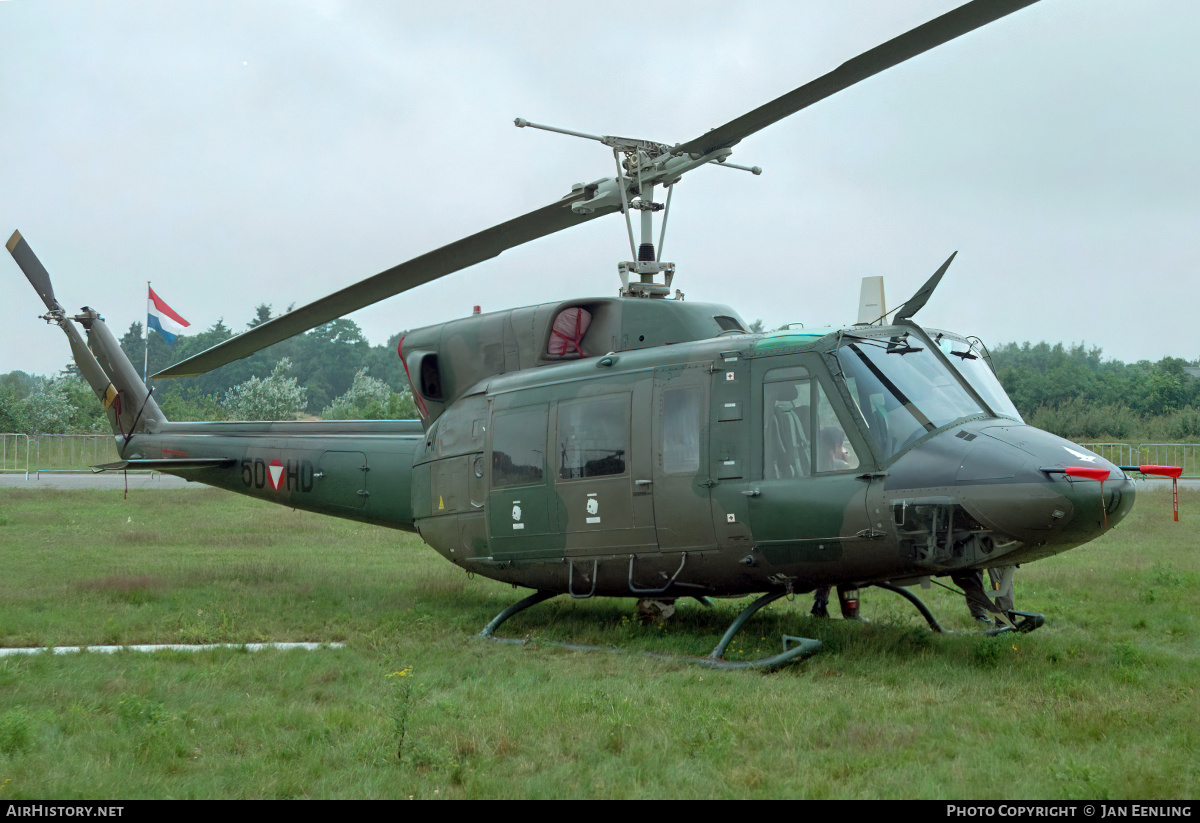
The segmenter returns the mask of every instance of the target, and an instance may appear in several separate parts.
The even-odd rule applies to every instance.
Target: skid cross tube
[[[505,609],[490,622],[480,633],[480,637],[490,638],[502,642],[524,642],[519,640],[494,637],[494,633],[499,626],[518,613],[545,600],[555,597],[558,593],[542,590],[530,595]]]
[[[815,654],[823,648],[819,640],[783,635],[783,652],[772,657],[749,661],[731,661],[723,659],[723,654],[729,645],[748,620],[761,609],[788,593],[787,588],[764,594],[744,609],[734,620],[708,658],[696,662],[712,668],[735,669],[755,668],[771,671]]]
[[[940,625],[926,605],[915,595],[905,588],[890,583],[882,582],[874,584],[875,586],[900,595],[910,601],[918,610],[925,619],[932,630],[939,633],[945,633],[945,631]]]
[[[749,661],[730,661],[720,657],[733,638],[749,618],[760,609],[787,593],[785,589],[762,596],[739,614],[709,658],[697,658],[679,655],[650,652],[644,653],[650,657],[667,660],[678,660],[712,668],[732,670],[754,668],[766,671],[772,671],[811,656],[821,650],[822,646],[818,640],[783,635],[783,652],[772,657]],[[510,644],[526,644],[528,637],[522,639],[497,637],[495,633],[500,626],[512,617],[530,607],[556,596],[555,592],[542,590],[532,594],[502,611],[480,632],[479,637]],[[538,640],[539,643],[579,651],[616,651],[616,648]],[[702,596],[693,597],[705,607],[711,607],[712,603]]]
[[[1045,620],[1044,615],[1037,613],[1011,610],[1004,613],[1011,623],[988,631],[984,633],[989,637],[1012,632],[1028,633],[1044,625]],[[942,628],[925,604],[914,594],[905,588],[885,582],[879,582],[871,585],[900,595],[910,601],[918,610],[926,620],[931,629],[935,632],[949,634],[954,633]],[[1023,618],[1018,622],[1017,617]]]

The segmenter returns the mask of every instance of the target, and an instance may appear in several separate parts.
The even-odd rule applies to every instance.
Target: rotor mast
[[[705,153],[687,153],[677,144],[673,148],[658,142],[612,136],[593,135],[516,118],[513,123],[519,128],[529,127],[597,141],[612,148],[617,172],[616,177],[572,185],[572,194],[583,193],[586,197],[570,206],[576,213],[587,214],[597,208],[608,206],[618,207],[625,217],[632,260],[619,262],[618,271],[621,281],[620,296],[669,298],[676,265],[661,259],[673,187],[685,173],[708,162],[761,175],[761,168],[743,166],[725,162],[732,152],[730,147],[721,147]],[[657,249],[654,242],[654,212],[663,211]],[[663,185],[667,191],[666,204],[653,202],[656,185]],[[640,211],[639,226],[640,242],[635,242],[632,211]],[[676,290],[674,299],[683,299],[683,293]]]

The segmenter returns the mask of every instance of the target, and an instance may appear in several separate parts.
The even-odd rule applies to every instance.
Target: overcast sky
[[[585,132],[683,142],[818,76],[848,59],[958,5],[955,0],[850,0],[726,3],[340,2],[0,0],[0,240],[19,228],[49,270],[63,305],[97,307],[118,336],[145,317],[146,281],[198,330],[219,320],[242,329],[258,304],[300,305],[400,262],[560,198],[576,182],[612,176],[612,152],[597,143],[512,126],[514,116]],[[1191,0],[1045,0],[844,91],[741,142],[731,161],[764,168],[762,176],[709,167],[690,174],[675,192],[664,252],[687,299],[729,303],[746,319],[817,326],[854,322],[861,276],[885,275],[889,306],[901,303],[956,249],[959,256],[918,321],[999,341],[1086,342],[1123,361],[1199,356],[1200,162],[1200,4]],[[629,257],[624,221],[614,215],[539,241],[351,315],[374,345],[398,331],[484,311],[573,297],[615,294],[618,262]],[[0,369],[50,374],[70,359],[62,334],[37,320],[43,306],[6,254],[0,266]]]

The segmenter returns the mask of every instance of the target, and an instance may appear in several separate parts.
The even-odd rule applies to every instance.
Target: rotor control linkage
[[[663,262],[661,256],[673,187],[687,171],[711,163],[761,175],[761,168],[743,166],[726,162],[732,151],[731,146],[720,147],[708,152],[689,152],[654,141],[603,135],[594,135],[532,122],[518,117],[514,122],[518,128],[529,127],[596,141],[613,149],[617,176],[572,186],[572,195],[584,194],[583,198],[571,204],[577,214],[590,214],[599,207],[619,208],[625,217],[632,261],[618,263],[622,296],[666,298],[670,296],[675,267],[673,263]],[[653,242],[653,213],[663,211],[657,254]],[[655,185],[666,185],[668,193],[666,204],[653,201]],[[631,211],[640,211],[640,246],[635,241]]]
[[[622,200],[626,206],[633,200],[633,195],[640,195],[642,186],[672,185],[689,171],[710,163],[750,172],[757,175],[763,171],[760,167],[748,167],[725,162],[732,153],[732,147],[722,146],[705,152],[685,151],[679,147],[653,141],[602,135],[594,135],[531,122],[522,118],[516,118],[513,123],[520,128],[529,127],[597,141],[626,156],[625,171],[639,184],[622,199],[620,195],[619,180],[614,178],[604,178],[588,184],[580,183],[573,185],[572,191],[587,190],[592,196],[585,201],[572,204],[572,209],[578,213],[587,213],[586,209],[595,209],[607,206],[621,207]]]
[[[678,150],[679,143],[674,147],[654,141],[603,135],[595,135],[532,122],[519,117],[514,119],[514,125],[519,128],[528,127],[596,141],[613,148],[628,152],[642,151],[655,158],[670,154],[679,155],[683,153]],[[726,153],[720,158],[716,158],[706,161],[716,163],[725,167],[750,172],[755,175],[760,175],[762,171],[761,167],[755,166],[751,167],[725,162]],[[703,155],[689,155],[694,159]]]

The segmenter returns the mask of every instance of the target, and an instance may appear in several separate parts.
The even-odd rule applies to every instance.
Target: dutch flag
[[[177,336],[182,333],[190,324],[163,301],[149,286],[147,328],[156,330],[165,340],[168,344],[172,344]]]

